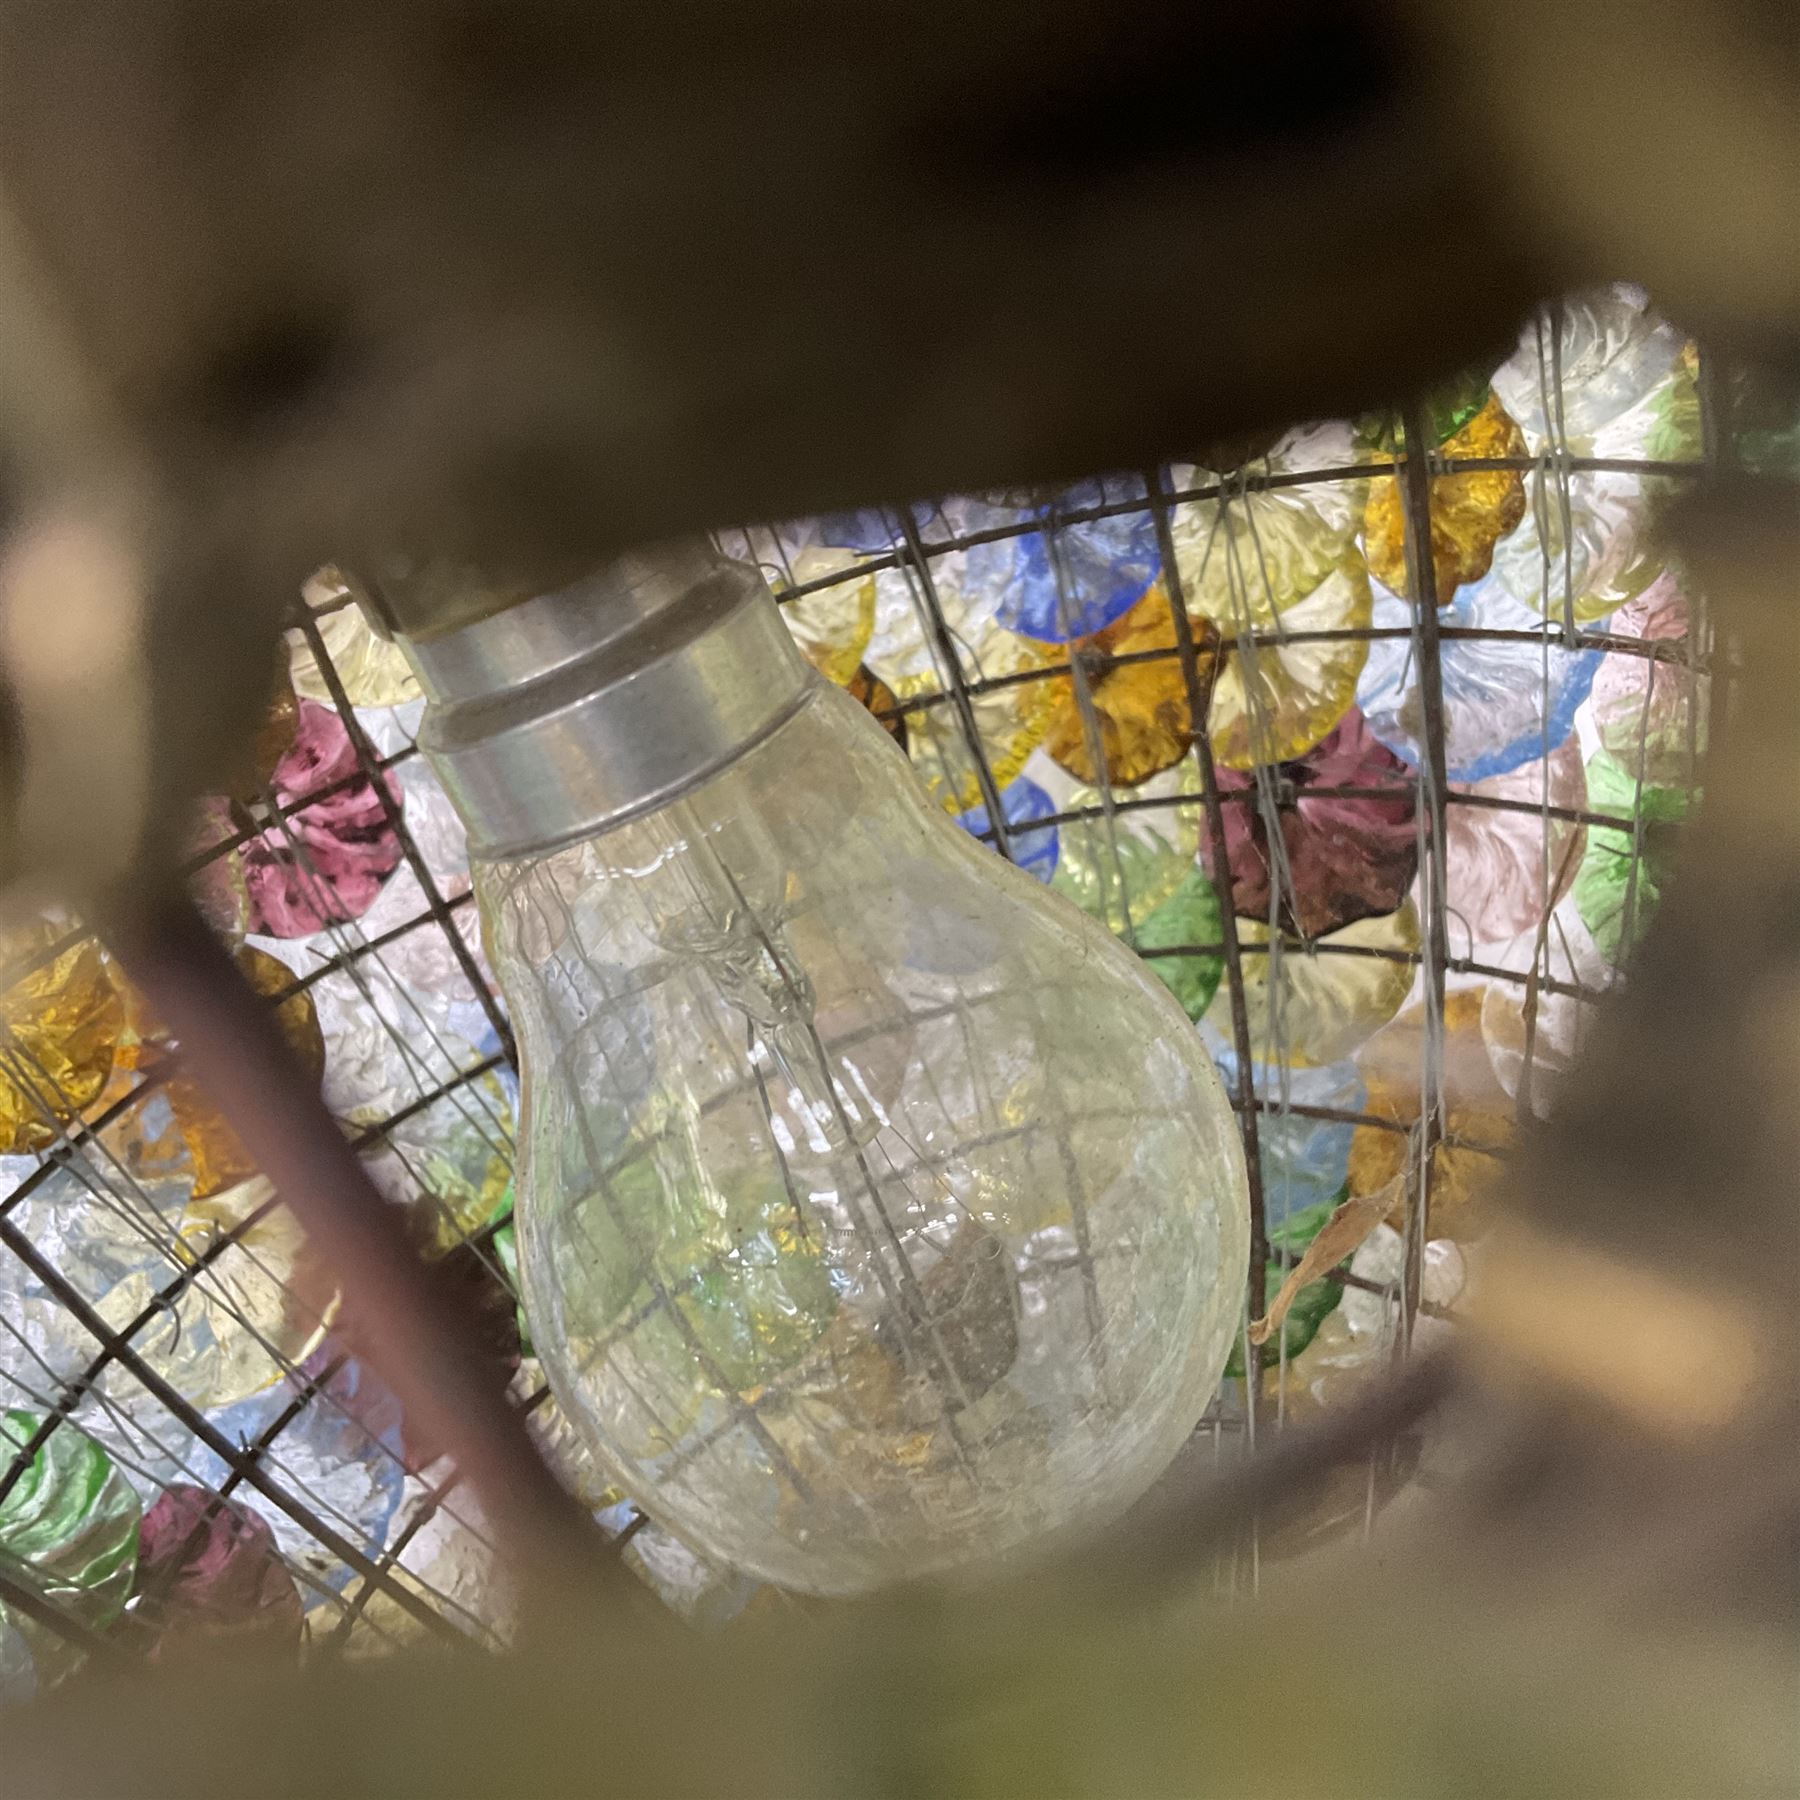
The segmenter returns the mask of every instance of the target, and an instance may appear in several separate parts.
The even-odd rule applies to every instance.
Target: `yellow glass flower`
[[[1297,758],[1325,738],[1351,705],[1368,653],[1367,639],[1310,635],[1365,630],[1371,622],[1372,597],[1367,570],[1359,552],[1347,550],[1314,589],[1274,613],[1248,594],[1239,596],[1230,615],[1216,621],[1227,648],[1212,695],[1208,732],[1216,761],[1234,770]]]
[[[319,614],[314,620],[333,667],[352,706],[395,707],[420,697],[421,690],[399,647],[372,631],[356,604],[339,604],[332,611]],[[297,630],[289,633],[291,680],[297,694],[330,705],[334,698],[304,634]],[[323,569],[306,586],[307,599],[316,606],[345,600],[350,590],[337,570]]]
[[[1047,681],[1039,679],[971,694],[971,709],[983,757],[998,789],[1013,781],[1050,727],[1056,699]],[[955,705],[946,697],[905,716],[907,752],[927,787],[947,810],[961,812],[984,803],[975,763]],[[963,677],[972,684],[1040,669],[1050,658],[1047,649],[992,625],[967,657]],[[888,681],[898,700],[946,694],[936,672]]]
[[[1496,545],[1520,525],[1526,506],[1524,477],[1518,470],[1476,471],[1434,477],[1430,483],[1432,552],[1438,603],[1447,605],[1458,586],[1482,579],[1492,566]],[[1365,554],[1370,572],[1396,594],[1411,598],[1405,559],[1405,516],[1400,475],[1373,479],[1364,517]],[[1527,454],[1524,434],[1491,393],[1481,411],[1442,445],[1440,454],[1454,458],[1522,458]]]
[[[114,1329],[133,1324],[159,1291],[185,1272],[190,1277],[166,1319],[141,1331],[134,1342],[150,1366],[202,1410],[228,1406],[270,1387],[317,1348],[337,1311],[337,1293],[305,1254],[306,1239],[293,1215],[282,1204],[250,1222],[273,1197],[272,1184],[259,1176],[209,1198],[190,1200],[166,1249],[167,1263],[135,1271],[103,1296],[96,1309]]]
[[[1418,918],[1410,900],[1393,914],[1359,921],[1308,946],[1283,935],[1278,951],[1256,948],[1271,942],[1266,925],[1241,919],[1236,926],[1241,944],[1247,947],[1242,962],[1253,1061],[1262,1063],[1285,1061],[1294,1068],[1320,1066],[1344,1059],[1396,1014],[1413,985],[1419,938]],[[1205,1018],[1230,1043],[1233,1031],[1229,983],[1222,983]]]
[[[1055,698],[1044,680],[1026,680],[981,692],[982,683],[1031,672],[1062,659],[1063,647],[1039,645],[1000,626],[994,616],[1003,591],[993,583],[964,588],[966,553],[956,552],[932,559],[933,588],[963,680],[971,690],[971,706],[982,755],[1001,789],[1017,775],[1050,726]],[[907,570],[885,569],[876,574],[875,626],[862,660],[868,673],[901,701],[930,697],[935,702],[906,715],[904,745],[925,785],[947,810],[961,812],[984,803],[973,756],[951,698],[952,672],[941,664],[948,653],[929,624],[929,608],[915,577]]]
[[[99,1097],[111,1072],[126,1018],[123,1003],[109,976],[105,955],[96,940],[84,937],[58,950],[70,927],[47,918],[39,918],[0,935],[0,1154],[21,1154],[45,1150]]]
[[[484,1227],[501,1208],[512,1181],[515,1153],[511,1131],[512,1103],[497,1073],[489,1070],[395,1128],[368,1160],[379,1185],[409,1206],[414,1239],[428,1260],[444,1255]]]
[[[1493,565],[1510,592],[1540,613],[1558,619],[1569,609],[1580,624],[1598,620],[1640,596],[1666,567],[1666,549],[1652,529],[1656,503],[1676,490],[1671,479],[1616,470],[1560,471],[1534,470],[1526,482],[1529,503],[1523,523],[1497,550]],[[1594,435],[1593,454],[1620,460],[1683,460],[1697,454],[1698,396],[1689,345],[1671,373],[1649,396],[1601,426]]]
[[[890,567],[875,572],[875,623],[862,661],[897,693],[940,690],[940,648],[933,629],[930,599],[916,572],[909,567]],[[997,626],[995,616],[1005,592],[999,583],[974,581],[969,576],[967,551],[953,551],[929,558],[932,594],[950,637],[963,653],[965,676],[981,658],[981,651],[998,633],[1012,637]]]
[[[876,586],[873,574],[863,574],[781,604],[780,613],[802,654],[826,678],[842,688],[851,686],[875,628]],[[812,545],[794,555],[783,572],[770,580],[778,600],[787,587],[803,585],[836,573],[852,571],[860,560],[854,552]]]
[[[1495,549],[1493,571],[1512,596],[1544,616],[1560,620],[1569,609],[1579,624],[1605,617],[1646,589],[1666,564],[1666,550],[1659,550],[1650,535],[1653,496],[1668,483],[1618,470],[1579,471],[1563,474],[1538,468],[1527,477],[1527,509],[1521,524]]]
[[[1480,1234],[1487,1222],[1481,1202],[1503,1168],[1498,1154],[1513,1140],[1514,1107],[1494,1076],[1480,1025],[1485,988],[1456,990],[1446,995],[1441,1071],[1447,1135],[1432,1149],[1429,1236],[1466,1241]],[[1425,1051],[1424,1008],[1415,1002],[1366,1042],[1355,1056],[1367,1086],[1366,1112],[1411,1128],[1419,1120],[1421,1080]],[[1376,1126],[1359,1126],[1352,1137],[1348,1174],[1352,1194],[1367,1197],[1394,1186],[1397,1201],[1388,1222],[1402,1230],[1405,1210],[1405,1177],[1417,1162],[1410,1137]]]
[[[1519,350],[1493,374],[1495,392],[1521,427],[1532,455],[1562,440],[1572,452],[1615,459],[1680,460],[1698,454],[1697,362],[1684,335],[1649,310],[1644,295],[1623,285],[1566,298],[1560,309],[1561,341],[1553,364],[1549,319],[1528,321]],[[1641,593],[1662,566],[1646,532],[1654,499],[1669,482],[1615,470],[1572,472],[1540,467],[1527,477],[1527,509],[1521,525],[1496,550],[1494,571],[1517,600],[1554,619],[1571,610],[1578,623],[1596,620]],[[1561,367],[1560,404],[1548,405],[1553,367]]]
[[[1171,531],[1183,596],[1190,613],[1210,617],[1228,637],[1242,617],[1268,622],[1314,592],[1340,564],[1361,523],[1367,482],[1353,478],[1260,489],[1244,485],[1247,478],[1353,465],[1358,458],[1351,425],[1335,422],[1290,433],[1263,459],[1237,472],[1237,480],[1200,468],[1174,470],[1179,488],[1221,482],[1224,491],[1212,498],[1181,503],[1172,510]]]
[[[1684,334],[1652,312],[1642,292],[1621,284],[1564,298],[1554,319],[1539,313],[1525,323],[1517,350],[1493,373],[1492,386],[1509,413],[1520,423],[1533,455],[1561,437],[1574,452],[1591,452],[1605,427],[1633,409],[1668,381],[1684,355]],[[1555,374],[1560,373],[1560,396],[1555,391]]]

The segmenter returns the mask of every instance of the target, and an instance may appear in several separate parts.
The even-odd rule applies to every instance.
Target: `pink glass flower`
[[[1568,888],[1581,861],[1583,826],[1554,815],[1549,809],[1582,810],[1588,796],[1579,742],[1572,738],[1544,758],[1474,784],[1453,784],[1453,793],[1471,798],[1451,801],[1446,810],[1447,889],[1453,947],[1465,950],[1475,945],[1508,942],[1537,924]],[[1481,804],[1485,799],[1511,803],[1500,807]]]
[[[1304,937],[1322,936],[1362,919],[1389,914],[1402,904],[1415,875],[1417,858],[1415,773],[1369,732],[1360,712],[1353,707],[1331,733],[1299,759],[1241,772],[1218,768],[1233,910],[1242,917],[1268,921],[1272,884],[1279,883],[1281,926]],[[1280,855],[1272,855],[1267,812],[1271,807],[1278,827]]]
[[[1666,661],[1614,649],[1601,659],[1589,700],[1600,744],[1621,767],[1650,786],[1688,787],[1693,783],[1695,761],[1706,744],[1707,681],[1683,661]],[[1676,648],[1688,637],[1690,622],[1687,601],[1670,569],[1606,622],[1605,629],[1614,636],[1662,642]]]
[[[210,917],[244,931],[284,938],[306,937],[332,924],[355,920],[369,908],[402,858],[402,847],[381,794],[360,767],[345,723],[332,708],[302,699],[295,742],[276,766],[270,785],[283,810],[296,806],[230,855],[203,869],[196,883],[197,897]],[[214,842],[229,829],[229,819],[206,815],[202,830]]]
[[[183,1650],[209,1648],[223,1639],[297,1657],[303,1630],[303,1605],[293,1578],[280,1559],[274,1534],[267,1522],[196,1486],[175,1483],[143,1514],[136,1591],[136,1616],[157,1635],[150,1656],[157,1661]]]

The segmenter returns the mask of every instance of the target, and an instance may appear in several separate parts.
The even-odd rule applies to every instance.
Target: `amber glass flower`
[[[1527,502],[1522,472],[1510,469],[1473,471],[1437,476],[1431,480],[1431,543],[1438,603],[1447,604],[1457,587],[1481,579],[1491,569],[1496,545],[1521,524]],[[1373,481],[1364,517],[1365,549],[1370,572],[1393,592],[1411,598],[1405,559],[1405,525],[1399,476],[1386,476]],[[1491,393],[1480,411],[1441,445],[1441,454],[1450,458],[1522,458],[1528,453],[1523,432]]]

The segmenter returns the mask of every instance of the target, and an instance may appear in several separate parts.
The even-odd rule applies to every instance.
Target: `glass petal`
[[[5,932],[0,944],[0,1018],[0,1155],[44,1150],[58,1142],[65,1128],[99,1097],[108,1080],[126,1023],[125,1009],[98,942],[74,935],[68,924],[42,917]]]
[[[1313,640],[1301,634],[1363,631],[1371,624],[1371,588],[1362,556],[1353,550],[1346,553],[1313,590],[1289,602],[1277,617],[1253,606],[1217,623],[1229,642],[1214,688],[1209,716],[1210,738],[1216,761],[1223,767],[1242,770],[1258,763],[1283,762],[1305,754],[1335,727],[1353,700],[1371,646],[1359,637]]]
[[[1489,470],[1434,476],[1430,484],[1431,542],[1438,604],[1447,604],[1457,587],[1484,577],[1492,565],[1496,545],[1519,525],[1526,508],[1524,476],[1516,470]],[[1371,573],[1395,593],[1411,598],[1405,559],[1405,520],[1400,475],[1373,478],[1364,519],[1365,552]],[[1491,394],[1482,409],[1442,445],[1442,455],[1460,458],[1522,458],[1526,453],[1524,434]]]
[[[1253,1058],[1260,1062],[1287,1062],[1297,1068],[1340,1062],[1398,1011],[1412,986],[1419,941],[1419,922],[1410,901],[1390,915],[1359,921],[1308,946],[1285,937],[1273,942],[1266,927],[1247,920],[1238,925],[1241,945],[1270,945],[1269,951],[1254,950],[1242,959]],[[1207,1015],[1209,1025],[1230,1043],[1232,1030],[1229,992],[1221,987]]]
[[[1112,626],[1071,646],[1071,658],[1122,657],[1152,652],[1153,660],[1094,669],[1083,659],[1080,679],[1073,673],[1051,677],[1043,685],[1050,698],[1051,716],[1045,746],[1052,759],[1081,782],[1108,781],[1113,788],[1130,788],[1177,763],[1192,744],[1192,724],[1186,679],[1176,649],[1176,629],[1166,593],[1159,584]],[[1083,686],[1093,718],[1084,717]]]

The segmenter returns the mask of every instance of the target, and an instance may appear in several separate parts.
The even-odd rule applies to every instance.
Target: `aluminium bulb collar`
[[[425,640],[396,636],[428,697],[418,742],[467,828],[471,856],[491,860],[547,851],[671,802],[745,753],[793,714],[816,679],[796,649],[758,570],[720,557],[704,544],[680,544],[622,557],[597,575]]]

